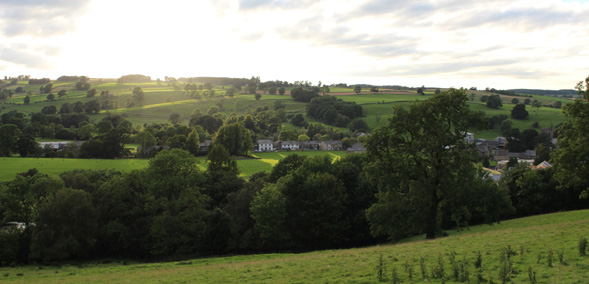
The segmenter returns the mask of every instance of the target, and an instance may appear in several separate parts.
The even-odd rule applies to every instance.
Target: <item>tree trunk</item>
[[[435,239],[438,235],[438,224],[437,220],[438,210],[439,199],[437,193],[437,188],[432,191],[431,201],[430,206],[428,211],[428,215],[426,218],[426,239]]]

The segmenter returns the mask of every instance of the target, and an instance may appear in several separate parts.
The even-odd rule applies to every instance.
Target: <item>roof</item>
[[[366,151],[366,148],[364,147],[362,143],[354,143],[350,148],[349,146],[348,150],[353,150],[351,151],[357,150]]]
[[[284,141],[283,140],[282,145],[299,145],[299,142],[297,141]]]
[[[271,144],[275,143],[271,140],[267,139],[260,139],[262,140],[258,140],[257,143],[260,144]]]

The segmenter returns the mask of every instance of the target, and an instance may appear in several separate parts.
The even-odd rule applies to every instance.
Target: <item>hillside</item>
[[[223,107],[219,111],[228,116],[232,114],[243,115],[253,110],[266,107],[273,109],[274,102],[278,100],[284,103],[287,114],[306,113],[306,103],[293,101],[289,94],[290,88],[286,88],[286,95],[270,95],[267,90],[256,90],[262,96],[260,100],[256,100],[253,94],[245,94],[245,89],[233,97],[225,96],[231,85],[213,85],[214,97],[194,98],[189,91],[185,90],[187,83],[144,82],[140,83],[118,83],[112,79],[90,79],[91,89],[96,89],[97,93],[94,97],[87,97],[87,91],[75,89],[76,82],[52,81],[53,87],[51,93],[56,94],[64,89],[68,96],[60,97],[56,95],[53,101],[47,100],[47,95],[39,92],[40,85],[31,85],[23,81],[13,86],[5,87],[13,90],[19,87],[24,89],[24,93],[16,93],[3,104],[2,114],[14,110],[28,114],[41,111],[43,107],[54,105],[59,110],[62,104],[80,101],[84,103],[96,99],[102,101],[107,100],[117,108],[102,111],[98,114],[91,114],[90,118],[97,122],[108,114],[121,114],[136,126],[145,124],[167,122],[170,114],[177,113],[181,115],[183,124],[187,124],[196,108],[205,114],[208,109],[221,103]],[[338,96],[345,101],[355,102],[363,106],[368,126],[372,128],[385,124],[393,104],[404,104],[411,101],[428,98],[434,95],[434,89],[426,89],[423,96],[418,95],[415,90],[401,91],[393,89],[381,88],[379,93],[372,93],[365,87],[358,96],[352,88],[332,87],[328,94]],[[515,121],[514,127],[527,128],[535,121],[541,122],[539,127],[547,127],[551,124],[555,125],[565,120],[560,110],[549,107],[552,103],[559,101],[564,104],[570,101],[569,99],[547,96],[525,94],[530,97],[501,95],[503,107],[498,110],[488,108],[480,101],[481,97],[491,93],[480,91],[467,91],[475,108],[485,111],[490,115],[501,114],[509,115],[513,106],[512,99],[517,98],[522,102],[526,98],[540,101],[543,106],[532,114],[532,107],[528,106],[530,117],[523,121]],[[145,100],[133,101],[132,91],[133,87],[141,87],[145,93]],[[496,129],[480,134],[485,138],[492,138],[498,136],[500,131]],[[284,123],[283,129],[297,129],[297,127],[289,123]],[[25,97],[29,92],[31,97],[29,105],[23,103]],[[108,97],[101,97],[100,93],[108,91]],[[312,119],[306,117],[307,121],[316,122]]]
[[[147,283],[299,283],[377,283],[379,255],[383,254],[385,280],[392,283],[392,270],[396,271],[399,278],[403,283],[424,283],[420,261],[424,259],[429,282],[442,284],[442,279],[432,279],[432,272],[439,263],[443,264],[446,283],[455,283],[453,266],[458,273],[467,271],[469,281],[487,283],[491,278],[494,283],[500,283],[500,252],[510,247],[513,254],[510,259],[513,268],[508,280],[514,283],[530,283],[530,267],[537,283],[585,283],[589,273],[589,256],[579,257],[578,245],[580,237],[586,237],[589,230],[589,210],[584,210],[543,215],[505,221],[499,224],[475,226],[467,230],[449,232],[448,237],[430,241],[418,241],[423,236],[410,239],[395,245],[385,245],[355,249],[322,251],[298,254],[268,254],[185,260],[178,262],[145,263],[105,260],[96,262],[63,264],[58,266],[33,265],[11,268],[0,268],[3,283],[135,283],[139,281]],[[479,251],[482,269],[474,269]],[[453,255],[456,266],[449,264]],[[408,277],[408,271],[412,271],[412,281]]]

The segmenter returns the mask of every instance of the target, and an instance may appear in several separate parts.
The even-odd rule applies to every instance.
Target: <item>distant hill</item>
[[[567,96],[571,95],[574,96],[578,94],[576,90],[570,89],[552,90],[530,89],[512,89],[508,91],[512,91],[521,94],[539,95],[554,96]]]

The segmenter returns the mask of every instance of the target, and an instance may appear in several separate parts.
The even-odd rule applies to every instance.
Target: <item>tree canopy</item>
[[[379,202],[370,208],[368,215],[374,233],[395,236],[401,231],[425,232],[428,239],[434,238],[441,235],[440,223],[443,206],[455,197],[475,180],[475,158],[464,138],[468,129],[472,127],[481,127],[485,125],[483,112],[470,111],[467,103],[467,96],[463,90],[451,89],[427,100],[414,102],[407,109],[400,106],[394,106],[392,117],[387,125],[376,130],[369,140],[367,146],[368,153],[376,163],[374,175],[379,178]],[[383,222],[393,222],[393,226],[383,231]],[[404,214],[409,214],[408,218],[400,217]]]

